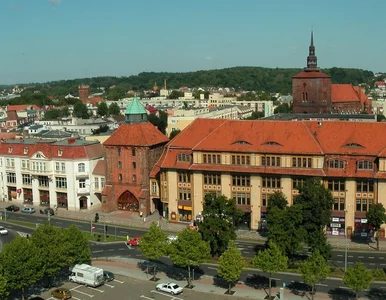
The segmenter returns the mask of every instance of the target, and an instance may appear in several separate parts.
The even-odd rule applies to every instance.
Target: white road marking
[[[151,293],[154,293],[165,296],[172,298],[172,300],[184,300],[181,298],[179,298],[172,295],[168,295],[168,294],[152,290]]]
[[[96,289],[98,288],[90,287],[88,286],[87,288],[97,291],[101,293],[105,292],[103,291],[105,290]]]
[[[386,259],[383,257],[379,257],[379,259]]]
[[[74,296],[72,296],[72,299],[79,300],[83,300]]]
[[[143,295],[141,295],[140,298],[143,298],[149,300],[154,300],[154,298],[147,297]]]
[[[340,289],[351,289],[345,286],[339,286]]]
[[[102,250],[96,250],[91,252],[95,253],[99,253],[104,251]]]
[[[342,257],[344,255],[337,255],[338,257]]]
[[[249,253],[251,252],[245,251],[243,252],[245,253]]]
[[[117,250],[121,250],[121,251],[126,249],[124,248],[120,248]]]
[[[369,265],[375,265],[375,263],[369,263]]]
[[[358,258],[364,258],[364,256],[358,256]]]
[[[114,249],[109,249],[106,251],[114,251]]]
[[[115,279],[113,281],[123,284],[125,282]]]
[[[74,288],[70,289],[70,291],[73,291],[79,293],[83,295],[85,295],[89,297],[93,297],[95,296],[81,291],[78,291],[77,288],[81,287],[84,285],[80,285]]]
[[[217,268],[213,267],[208,267],[208,269],[217,270]]]
[[[111,288],[115,288],[115,286],[110,285],[106,283],[103,285],[110,287]]]
[[[349,258],[353,258],[353,256],[348,256]]]
[[[374,259],[374,257],[367,257],[370,259]]]
[[[282,279],[276,278],[272,278],[273,280],[280,281]]]
[[[323,284],[317,284],[315,285],[327,287],[329,285]]]

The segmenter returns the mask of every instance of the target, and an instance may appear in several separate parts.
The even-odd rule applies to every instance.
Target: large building
[[[324,114],[328,113],[349,114],[358,114],[363,112],[372,113],[370,101],[360,87],[347,84],[332,84],[331,77],[325,73],[321,72],[317,65],[317,58],[315,53],[315,49],[313,37],[313,33],[311,33],[311,43],[309,47],[309,54],[307,58],[307,67],[302,71],[292,77],[293,113],[317,113]]]
[[[103,176],[94,176],[93,171],[98,162],[104,158],[104,150],[101,144],[97,142],[90,142],[74,138],[69,138],[58,141],[53,140],[21,139],[2,140],[0,144],[0,174],[1,178],[0,185],[2,200],[16,204],[23,204],[46,207],[56,207],[60,209],[75,210],[87,209],[100,207],[100,187],[103,183]],[[98,187],[96,191],[93,187]]]
[[[139,212],[146,216],[151,212],[160,207],[160,201],[149,202],[150,197],[149,192],[149,175],[154,165],[161,155],[168,138],[164,135],[153,125],[147,119],[147,113],[144,107],[135,96],[131,103],[127,106],[126,113],[126,121],[103,143],[106,153],[105,175],[106,183],[102,196],[102,211],[125,210]]]
[[[283,192],[291,205],[298,192],[297,187],[310,177],[318,177],[321,181],[333,194],[332,217],[331,223],[327,228],[327,234],[344,235],[346,225],[348,233],[365,236],[371,231],[367,224],[366,213],[371,205],[379,202],[386,205],[386,139],[380,138],[386,130],[386,123],[343,122],[335,121],[322,122],[310,121],[241,121],[218,119],[198,119],[168,143],[163,154],[151,172],[151,199],[160,199],[163,204],[163,215],[172,222],[191,222],[202,212],[204,195],[212,192],[236,199],[238,207],[245,212],[244,220],[251,229],[264,228],[269,196],[276,191]]]

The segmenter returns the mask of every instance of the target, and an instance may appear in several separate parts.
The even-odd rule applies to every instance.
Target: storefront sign
[[[330,224],[331,228],[340,228],[341,226],[341,224],[337,223],[332,223]]]
[[[177,218],[177,216],[175,212],[172,212],[171,215],[171,220],[175,221]]]
[[[333,217],[332,220],[332,222],[339,222],[339,218]]]
[[[361,219],[361,223],[367,223],[367,219]]]

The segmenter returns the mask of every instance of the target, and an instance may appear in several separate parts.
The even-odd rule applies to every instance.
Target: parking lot
[[[161,282],[156,283],[146,280],[139,280],[134,278],[116,275],[116,280],[114,281],[106,282],[105,284],[96,288],[88,287],[74,283],[69,282],[64,284],[62,287],[68,288],[72,294],[72,299],[77,300],[103,300],[107,299],[112,300],[128,299],[149,300],[193,300],[208,297],[208,294],[202,293],[196,290],[183,289],[184,291],[181,295],[174,296],[161,292],[155,290],[156,285]],[[51,296],[51,291],[55,289],[53,287],[52,289],[43,293],[41,297],[47,300],[54,300],[57,299]],[[224,295],[211,293],[210,296],[211,300],[224,300]],[[232,296],[232,300],[237,300],[246,299],[237,296]]]

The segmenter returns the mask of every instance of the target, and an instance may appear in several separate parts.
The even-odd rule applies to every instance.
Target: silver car
[[[31,214],[35,213],[35,209],[31,207],[25,207],[21,209],[21,212],[24,213]]]

